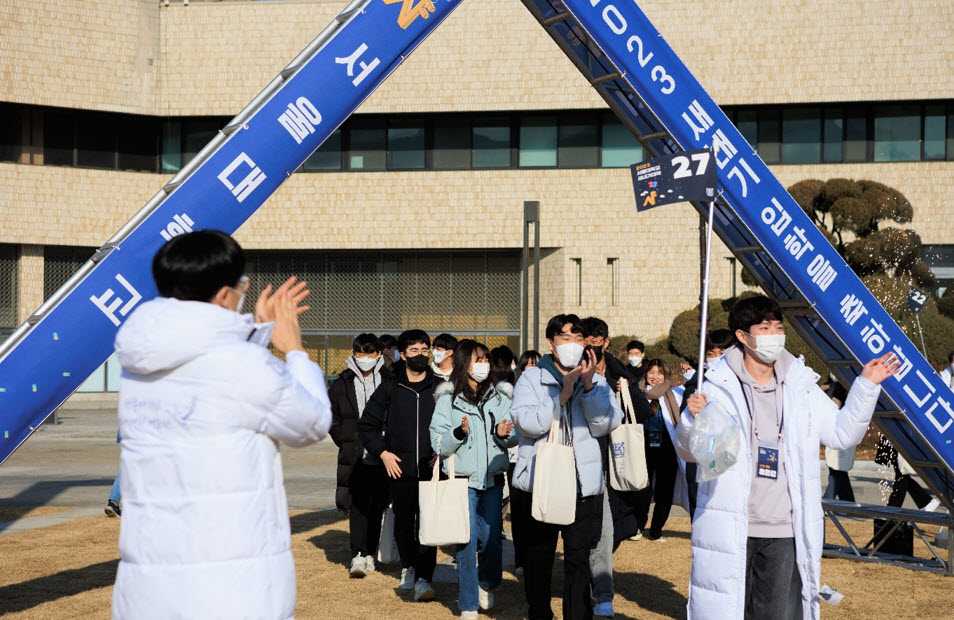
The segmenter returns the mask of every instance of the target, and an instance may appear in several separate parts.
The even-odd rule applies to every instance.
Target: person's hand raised
[[[866,363],[860,375],[876,385],[880,385],[884,380],[896,374],[901,369],[901,364],[895,353],[888,353],[880,357],[874,359]]]
[[[269,301],[273,314],[274,327],[271,337],[271,342],[275,349],[284,354],[297,350],[303,350],[301,331],[299,323],[297,304],[289,292],[280,295],[276,293]]]
[[[290,294],[299,314],[306,312],[310,307],[306,305],[302,306],[301,302],[310,294],[306,281],[297,281],[297,276],[291,276],[273,292],[272,284],[267,285],[260,294],[255,304],[255,320],[258,324],[274,321],[274,305],[278,297],[286,293]]]
[[[584,389],[588,391],[593,388],[593,381],[597,366],[595,350],[589,349],[584,352],[584,356],[582,360],[581,373],[581,377],[583,381]]]

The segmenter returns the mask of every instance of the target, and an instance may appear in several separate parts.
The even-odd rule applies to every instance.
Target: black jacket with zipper
[[[337,466],[337,484],[335,500],[338,508],[345,511],[351,508],[351,497],[347,482],[355,465],[362,457],[363,448],[358,436],[358,409],[354,381],[356,373],[347,367],[329,387],[328,394],[332,411],[332,421],[329,434],[334,442],[339,448]],[[391,373],[384,367],[380,371],[382,385],[390,379]]]
[[[358,423],[358,439],[368,452],[377,457],[386,450],[395,454],[401,461],[402,478],[427,480],[431,479],[432,471],[429,463],[434,453],[431,447],[429,428],[435,405],[434,392],[438,383],[431,369],[426,368],[424,380],[412,384],[408,379],[406,367],[395,365],[395,376],[380,385],[372,395]]]

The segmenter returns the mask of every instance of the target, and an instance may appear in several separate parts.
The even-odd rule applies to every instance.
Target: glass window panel
[[[739,110],[737,116],[736,127],[749,144],[753,149],[757,148],[758,134],[758,113],[754,110]]]
[[[118,130],[118,166],[120,170],[129,170],[153,172],[157,171],[158,144],[159,138],[159,124],[157,120],[149,117],[126,117],[120,118],[117,124]]]
[[[842,161],[843,142],[843,135],[844,125],[841,108],[828,108],[825,110],[823,158],[825,162],[838,162]]]
[[[79,113],[77,117],[77,166],[100,168],[116,168],[117,128],[115,118],[97,114]]]
[[[821,156],[821,117],[820,110],[815,108],[784,109],[782,119],[782,163],[789,164],[819,163]]]
[[[611,168],[628,167],[633,164],[642,161],[644,155],[642,146],[631,132],[615,117],[606,117],[603,122],[602,129],[601,165],[605,168]]]
[[[930,105],[925,108],[924,129],[924,158],[928,160],[941,160],[945,158],[946,125],[947,121],[944,106],[938,105]]]
[[[471,129],[467,123],[459,122],[455,123],[445,122],[440,122],[434,126],[434,147],[432,153],[433,168],[454,170],[471,168]]]
[[[182,158],[183,165],[187,164],[214,138],[220,127],[224,127],[228,120],[223,122],[214,118],[201,118],[197,119],[188,119],[183,122],[184,130],[184,146]]]
[[[510,147],[510,127],[500,120],[492,123],[483,123],[475,124],[472,131],[473,141],[473,147],[472,160],[474,168],[505,167],[510,167],[511,162]]]
[[[10,105],[0,104],[0,161],[5,161],[18,162],[21,154],[23,138],[22,133],[22,118],[21,111],[18,107]]]
[[[561,124],[559,128],[558,143],[558,162],[560,168],[575,168],[596,167],[599,162],[598,140],[599,134],[598,126],[595,122],[591,124]]]
[[[844,161],[849,162],[855,162],[866,161],[868,157],[867,152],[868,138],[867,119],[864,111],[850,111],[847,116],[845,124]]]
[[[897,161],[917,161],[921,159],[921,117],[919,107],[915,105],[895,105],[891,106],[880,106],[875,109],[874,126],[874,161],[878,162]]]
[[[384,170],[386,165],[387,130],[383,127],[359,127],[351,128],[350,135],[349,168],[353,170]]]
[[[74,150],[74,126],[73,115],[69,113],[49,110],[44,112],[43,143],[44,165],[59,165],[72,166],[74,162],[73,156]]]
[[[521,119],[518,166],[523,167],[555,167],[557,163],[557,141],[558,135],[555,117]]]
[[[758,113],[759,122],[758,137],[759,141],[757,150],[765,163],[779,163],[781,159],[780,130],[779,113],[777,110],[765,110]]]
[[[330,170],[341,170],[341,152],[342,130],[339,128],[328,137],[314,153],[305,161],[303,170],[307,171]]]
[[[162,125],[162,147],[161,172],[166,173],[174,173],[180,170],[182,166],[182,125],[180,120],[165,120]]]
[[[421,169],[425,168],[426,146],[425,129],[420,126],[412,127],[392,126],[387,129],[388,148],[387,157],[389,169]]]
[[[948,107],[947,126],[947,142],[946,156],[947,160],[954,160],[954,107]]]

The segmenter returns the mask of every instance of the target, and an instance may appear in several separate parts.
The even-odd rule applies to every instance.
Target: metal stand
[[[885,506],[878,506],[832,500],[822,500],[823,508],[826,518],[830,519],[844,539],[848,546],[825,542],[823,556],[887,564],[918,570],[939,573],[954,577],[951,560],[954,555],[954,537],[949,536],[947,548],[948,556],[946,562],[940,555],[936,546],[930,542],[918,524],[931,524],[950,528],[954,523],[952,515]],[[924,543],[933,557],[925,558],[880,552],[881,547],[904,522],[910,524],[913,530]],[[840,517],[861,517],[867,523],[872,523],[874,519],[882,519],[886,522],[865,545],[859,546],[842,525]]]

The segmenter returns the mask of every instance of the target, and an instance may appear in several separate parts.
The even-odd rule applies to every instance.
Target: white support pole
[[[704,276],[702,289],[700,333],[699,340],[699,350],[698,367],[696,375],[697,383],[697,393],[702,393],[703,375],[703,367],[705,359],[705,345],[708,322],[708,307],[710,272],[710,266],[712,239],[715,205],[713,200],[709,204],[708,221],[706,235],[706,246],[704,264]]]

